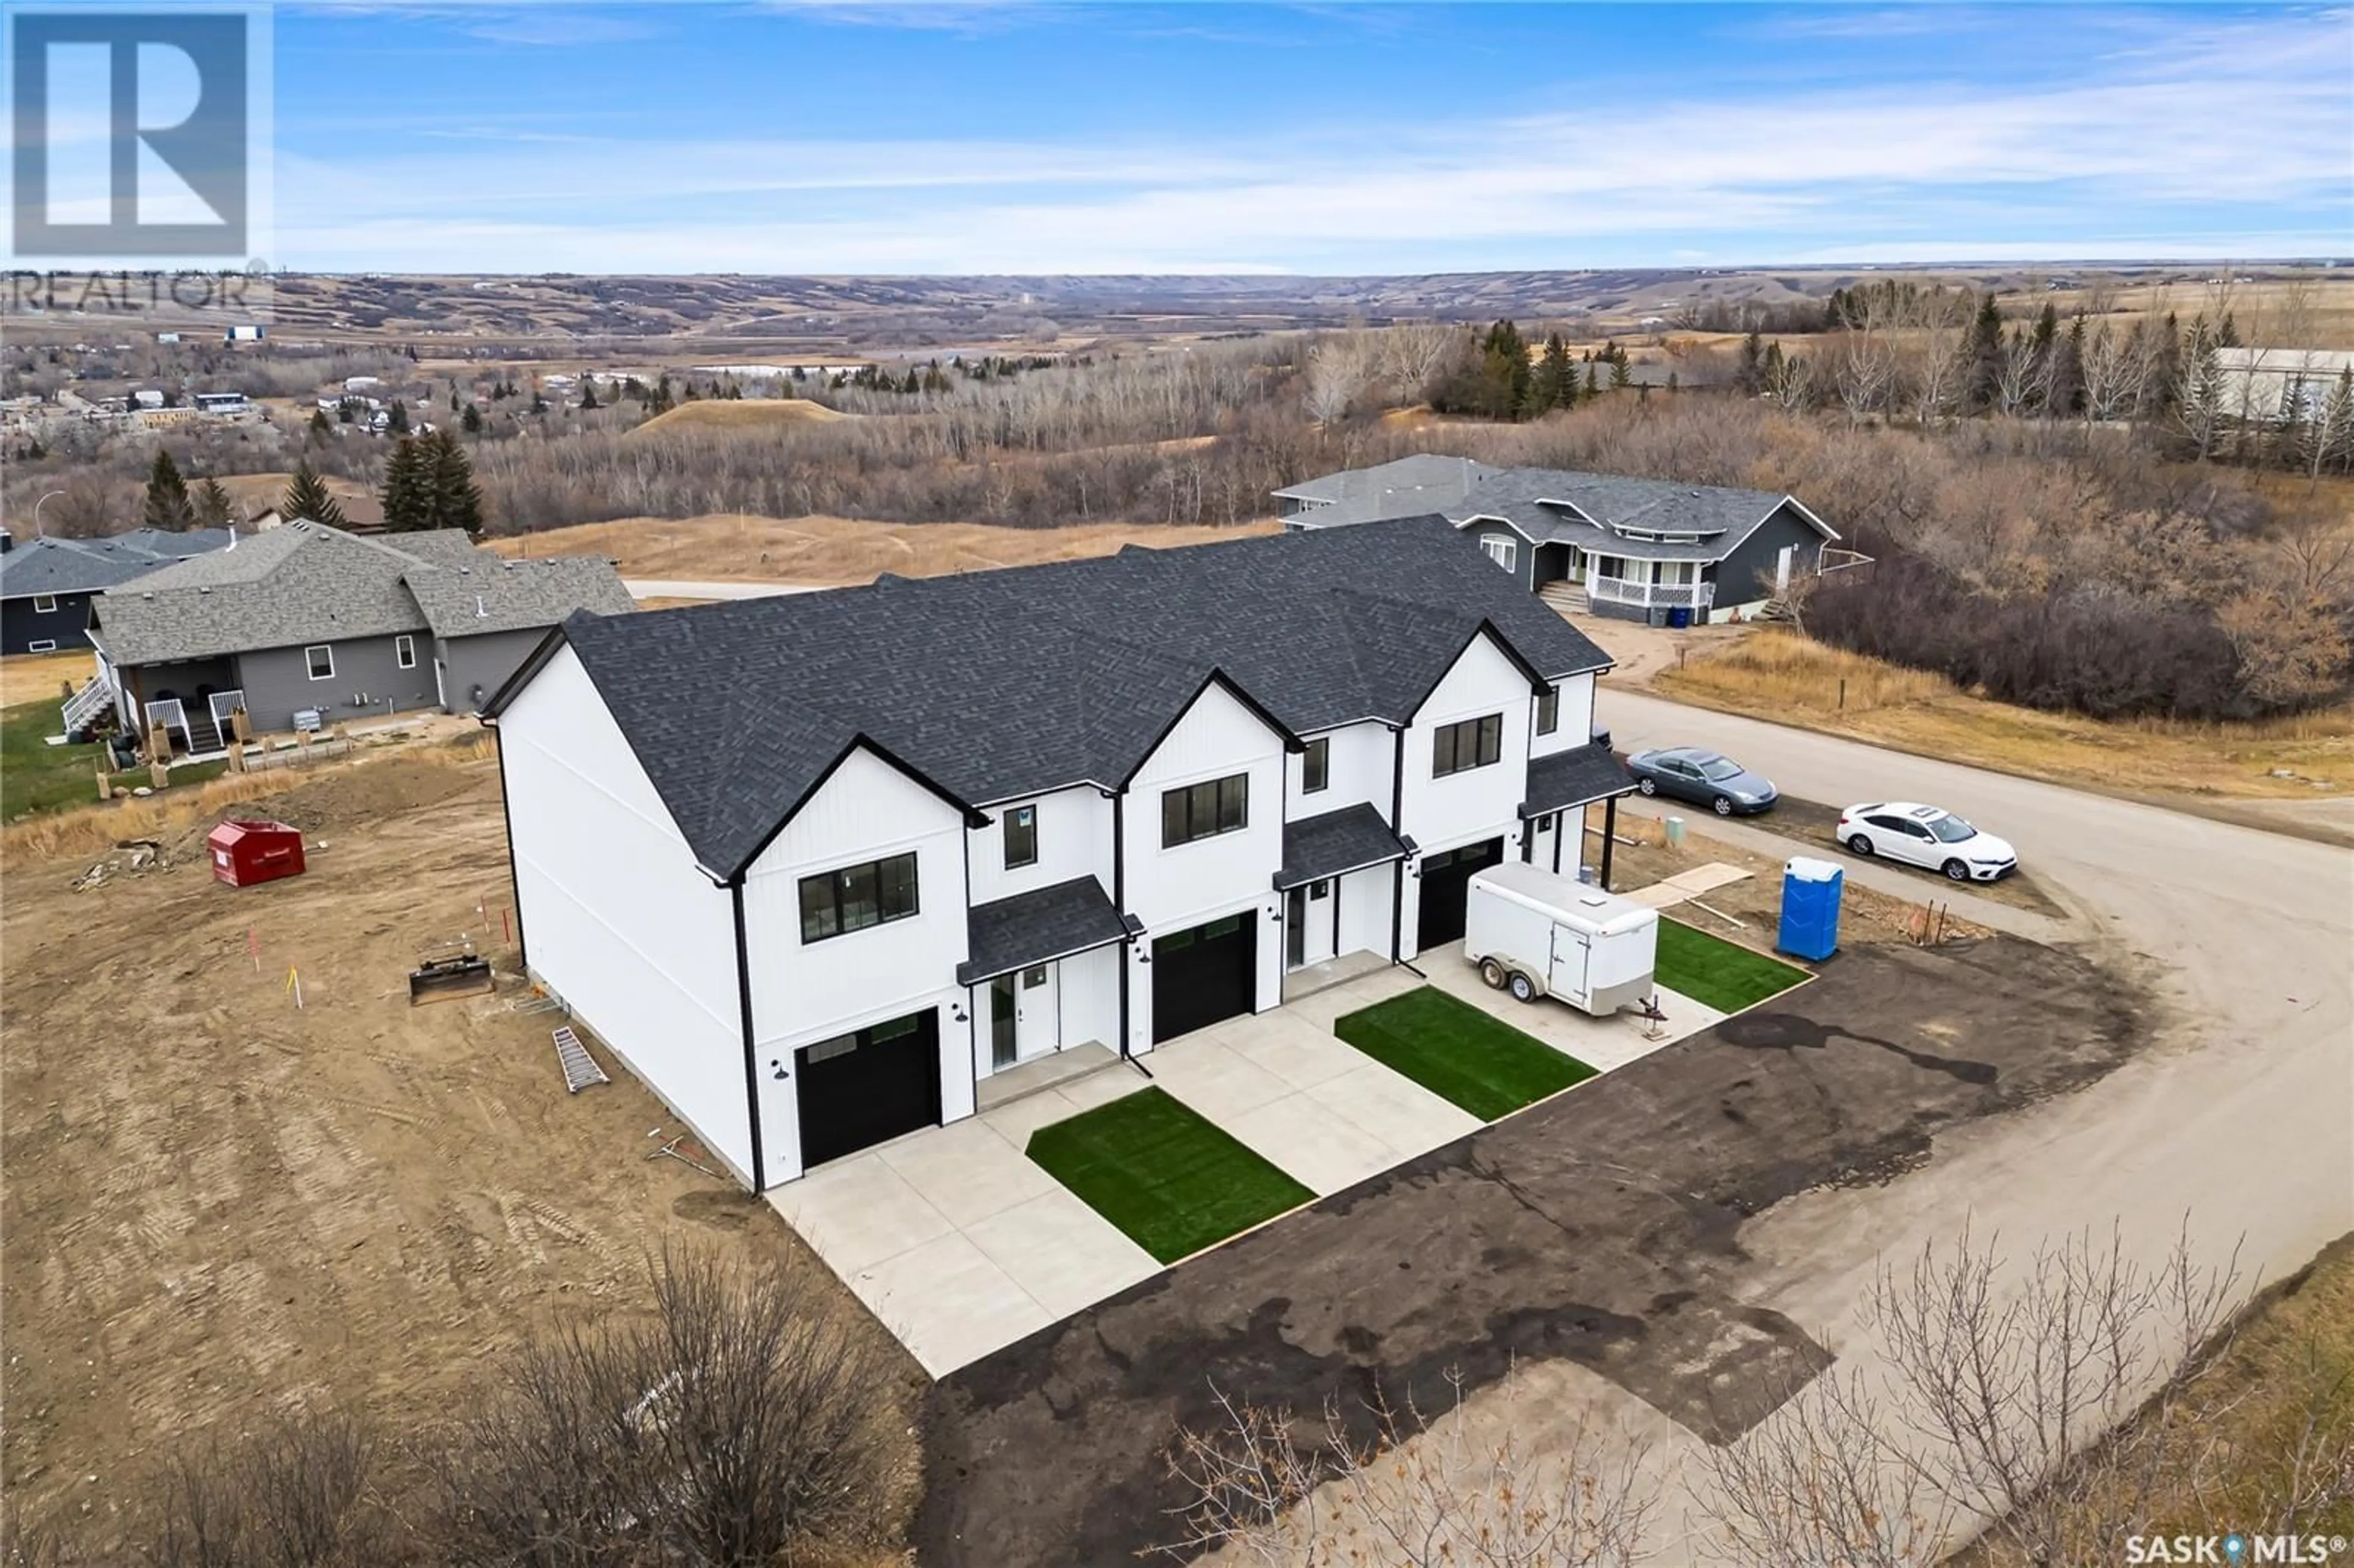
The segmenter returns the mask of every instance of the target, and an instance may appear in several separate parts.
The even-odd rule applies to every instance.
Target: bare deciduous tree
[[[1375,346],[1366,333],[1353,331],[1320,336],[1310,350],[1306,367],[1304,404],[1308,415],[1320,427],[1329,426],[1344,416],[1375,382]]]
[[[1400,323],[1376,334],[1381,374],[1403,400],[1418,401],[1425,398],[1432,387],[1461,364],[1469,350],[1468,335],[1458,327],[1437,321]]]
[[[1538,1454],[1516,1435],[1517,1380],[1508,1373],[1500,1405],[1471,1412],[1458,1391],[1453,1409],[1441,1418],[1377,1405],[1370,1411],[1371,1436],[1354,1436],[1337,1407],[1298,1440],[1291,1414],[1260,1410],[1218,1396],[1223,1423],[1216,1431],[1182,1433],[1171,1467],[1188,1495],[1185,1540],[1170,1550],[1185,1555],[1221,1547],[1267,1568],[1625,1568],[1640,1562],[1657,1497],[1639,1478],[1643,1452],[1579,1428]]]

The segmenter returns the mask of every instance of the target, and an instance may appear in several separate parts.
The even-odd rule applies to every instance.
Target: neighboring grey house
[[[143,528],[103,538],[80,539],[39,537],[17,546],[0,530],[0,654],[41,653],[90,646],[84,634],[90,598],[104,589],[169,563],[227,547],[233,533],[226,527],[174,532]]]
[[[361,537],[308,520],[296,520],[228,549],[151,572],[101,594],[91,606],[87,633],[101,655],[95,688],[73,700],[86,708],[110,699],[124,725],[140,731],[161,722],[193,753],[217,749],[228,713],[242,705],[257,732],[295,728],[298,715],[316,715],[320,724],[427,707],[464,713],[479,706],[523,662],[546,630],[577,610],[619,615],[635,608],[610,561],[599,558],[505,560],[454,531]]]
[[[1755,614],[1786,594],[1791,582],[1837,567],[1825,555],[1838,535],[1793,496],[1763,491],[1684,484],[1573,471],[1486,468],[1459,459],[1427,457],[1316,480],[1274,493],[1288,505],[1304,503],[1283,519],[1289,529],[1314,529],[1434,512],[1477,537],[1490,558],[1534,592],[1603,615],[1664,622],[1681,611],[1696,623]]]

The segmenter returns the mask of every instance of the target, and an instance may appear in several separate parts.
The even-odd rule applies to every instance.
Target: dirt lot
[[[958,524],[901,524],[813,515],[788,520],[744,514],[719,514],[688,519],[631,518],[489,541],[492,548],[512,556],[604,555],[618,560],[622,576],[640,578],[779,580],[830,586],[863,585],[885,571],[916,577],[1108,555],[1131,543],[1163,548],[1275,532],[1272,522],[1233,528],[1112,524],[1039,530]]]
[[[404,980],[423,944],[470,931],[512,965],[498,938],[506,883],[494,764],[452,754],[379,756],[304,779],[264,804],[318,844],[304,877],[239,891],[210,880],[197,821],[176,838],[173,869],[69,892],[83,861],[7,864],[0,1176],[6,1326],[5,1484],[34,1515],[56,1507],[103,1538],[154,1469],[191,1438],[299,1404],[362,1408],[411,1432],[449,1408],[518,1337],[560,1315],[628,1310],[642,1300],[645,1255],[673,1234],[752,1255],[798,1245],[770,1209],[672,1159],[648,1160],[650,1129],[676,1125],[626,1074],[575,1097],[565,1095],[544,1017],[507,1011],[515,991],[411,1009]],[[299,969],[302,1009],[287,991],[289,968]]]
[[[1450,1373],[1476,1391],[1492,1385],[1511,1366],[1565,1360],[1600,1374],[1698,1436],[1723,1442],[1829,1358],[1797,1323],[1747,1298],[1759,1277],[1742,1245],[1746,1222],[1791,1195],[1824,1184],[1879,1182],[1927,1158],[1933,1137],[2107,1075],[2145,1044],[2142,1003],[2073,955],[1998,937],[1927,952],[1903,946],[1850,948],[1811,985],[1280,1221],[952,1375],[931,1391],[928,1433],[928,1495],[917,1535],[926,1565],[1119,1562],[1178,1534],[1162,1454],[1175,1426],[1212,1422],[1214,1388],[1265,1406],[1357,1411],[1372,1390],[1434,1410],[1451,1405]]]

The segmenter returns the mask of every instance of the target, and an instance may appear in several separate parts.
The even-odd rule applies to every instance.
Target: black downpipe
[[[503,736],[495,721],[485,721],[484,727],[490,728],[493,736],[494,752],[500,777],[503,823],[510,870],[510,886],[518,956],[518,969],[527,973],[528,960],[520,902],[519,877],[513,839],[511,801],[507,792],[507,779],[504,768]]]
[[[1612,861],[1616,834],[1616,795],[1606,800],[1606,816],[1600,873],[1601,886],[1604,892],[1611,891]]]
[[[1561,873],[1563,840],[1566,832],[1566,811],[1556,813],[1554,820],[1552,871],[1557,875]],[[1583,808],[1579,807],[1580,824],[1582,839],[1584,825]],[[1582,842],[1580,853],[1582,857]]]
[[[1401,821],[1405,759],[1404,747],[1406,729],[1402,726],[1394,730],[1393,808],[1390,823],[1393,835],[1405,837]],[[1395,865],[1393,881],[1393,926],[1392,963],[1402,963],[1403,889],[1406,873],[1406,862],[1402,859]]]
[[[742,881],[740,877],[728,884],[732,903],[739,999],[739,1012],[748,1099],[748,1120],[751,1141],[751,1172],[755,1192],[767,1189],[759,1106],[759,1087],[755,1053],[753,1006],[748,967],[748,949]]]

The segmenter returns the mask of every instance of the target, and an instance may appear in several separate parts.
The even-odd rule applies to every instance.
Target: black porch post
[[[1605,892],[1610,891],[1612,862],[1615,841],[1616,806],[1617,796],[1611,796],[1606,800],[1606,816],[1601,861],[1601,886]]]

